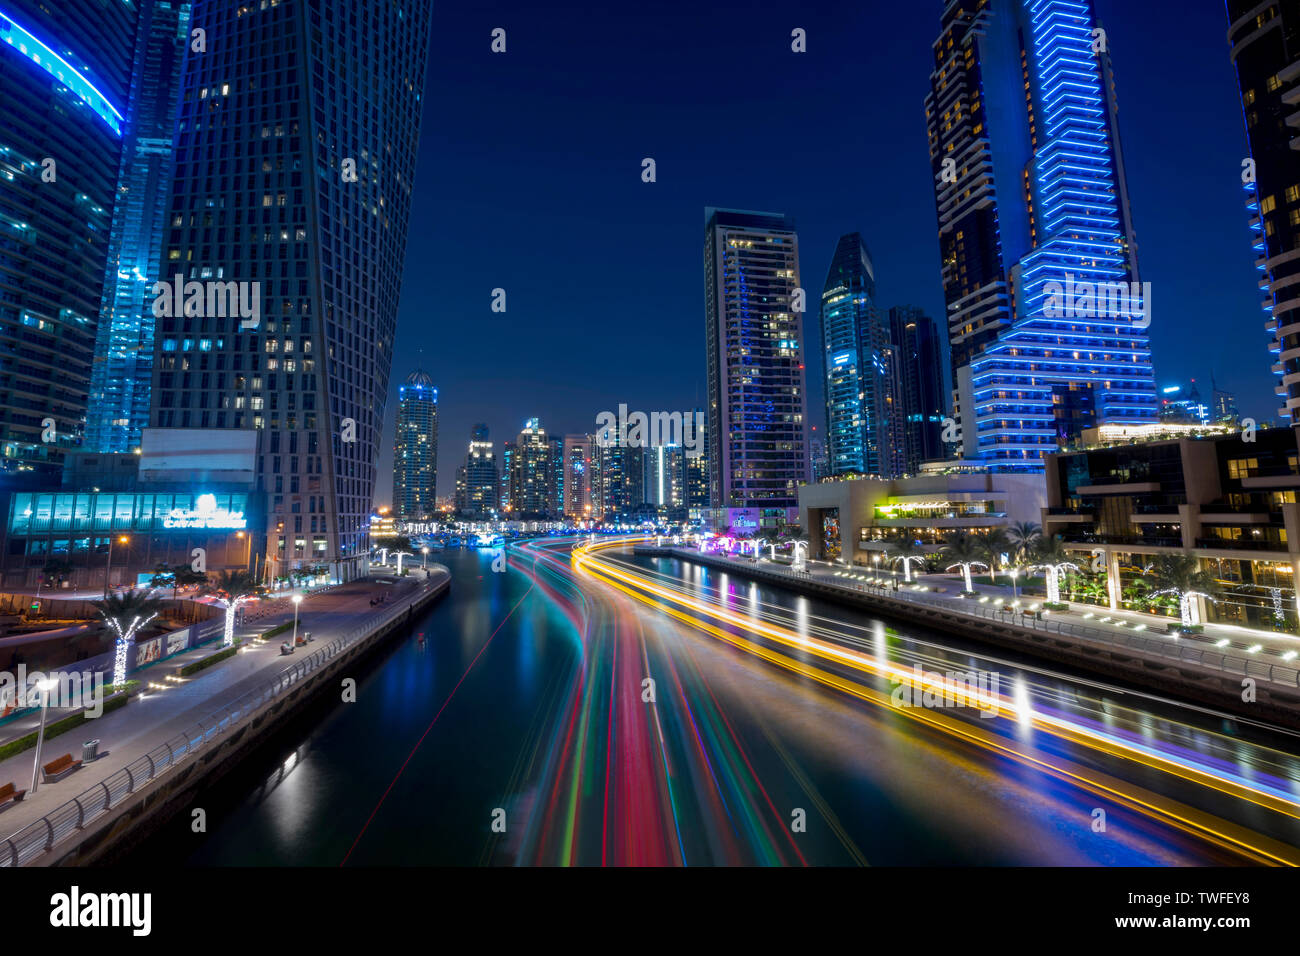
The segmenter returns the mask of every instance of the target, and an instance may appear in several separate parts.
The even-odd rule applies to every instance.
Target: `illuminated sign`
[[[180,508],[172,509],[163,520],[164,527],[170,529],[245,529],[247,524],[243,511],[217,510],[215,496],[211,494],[198,495],[194,510]]]

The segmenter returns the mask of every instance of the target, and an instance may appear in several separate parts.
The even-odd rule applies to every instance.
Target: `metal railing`
[[[926,606],[939,610],[997,621],[1002,624],[1043,633],[1054,633],[1099,644],[1118,646],[1180,662],[1197,664],[1227,674],[1264,680],[1292,689],[1300,687],[1300,668],[1254,659],[1237,657],[1215,647],[1200,647],[1172,636],[1164,640],[1138,632],[1111,631],[1058,619],[1042,618],[986,606],[972,600],[904,590],[894,591],[890,585],[875,585],[859,581],[828,580],[820,574],[793,571],[788,565],[769,562],[758,564],[746,559],[724,559],[681,549],[649,547],[647,553],[657,551],[721,568],[736,567],[755,573],[870,595],[881,599]]]
[[[208,749],[213,742],[350,648],[409,611],[409,604],[443,582],[430,582],[401,600],[396,606],[278,673],[175,736],[77,796],[19,830],[0,843],[0,867],[20,866],[42,855],[70,835],[109,812],[138,790],[184,760]]]

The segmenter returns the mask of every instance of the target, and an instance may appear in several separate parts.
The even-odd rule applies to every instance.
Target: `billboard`
[[[142,432],[139,478],[147,482],[240,482],[252,484],[256,475],[257,431],[252,429],[179,429],[145,428]]]

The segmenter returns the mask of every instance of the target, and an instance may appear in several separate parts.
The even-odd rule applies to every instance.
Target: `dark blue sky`
[[[756,0],[599,5],[515,1],[436,4],[419,163],[377,497],[388,501],[397,386],[415,366],[424,366],[440,389],[439,492],[449,494],[474,422],[487,421],[498,446],[536,415],[550,434],[592,430],[597,413],[622,403],[646,411],[702,405],[704,394],[702,235],[705,205],[782,211],[795,217],[800,239],[802,283],[811,297],[805,332],[812,422],[822,420],[816,303],[837,237],[860,229],[872,250],[881,305],[917,303],[938,319],[944,314],[923,108],[941,0],[824,2],[815,9]],[[1240,183],[1241,160],[1248,154],[1221,0],[1096,0],[1115,62],[1123,139],[1144,279],[1153,282],[1152,342],[1159,384],[1195,377],[1208,401],[1210,375],[1236,394],[1243,413],[1270,419],[1275,403]],[[808,53],[792,54],[789,35],[796,26],[807,30]],[[646,185],[639,177],[644,156],[657,160],[658,182]],[[494,27],[507,29],[507,53],[489,52]],[[508,312],[490,312],[491,289],[507,290]]]

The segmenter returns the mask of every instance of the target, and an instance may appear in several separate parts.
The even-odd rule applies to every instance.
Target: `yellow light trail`
[[[573,553],[573,565],[644,604],[653,606],[688,626],[704,632],[764,660],[839,691],[902,714],[938,730],[1013,759],[1174,826],[1179,829],[1264,863],[1300,866],[1300,849],[1070,761],[1022,749],[990,730],[924,707],[896,707],[888,696],[843,677],[798,660],[697,618],[703,615],[848,668],[912,687],[976,700],[985,709],[995,709],[1000,719],[1022,719],[1021,707],[1004,695],[991,695],[933,673],[918,681],[914,671],[746,616],[663,587],[600,559],[594,552],[627,545],[628,538],[578,546]],[[1172,775],[1299,820],[1300,805],[1119,742],[1026,708],[1033,727],[1074,744]],[[663,601],[688,609],[691,613],[663,605]]]

